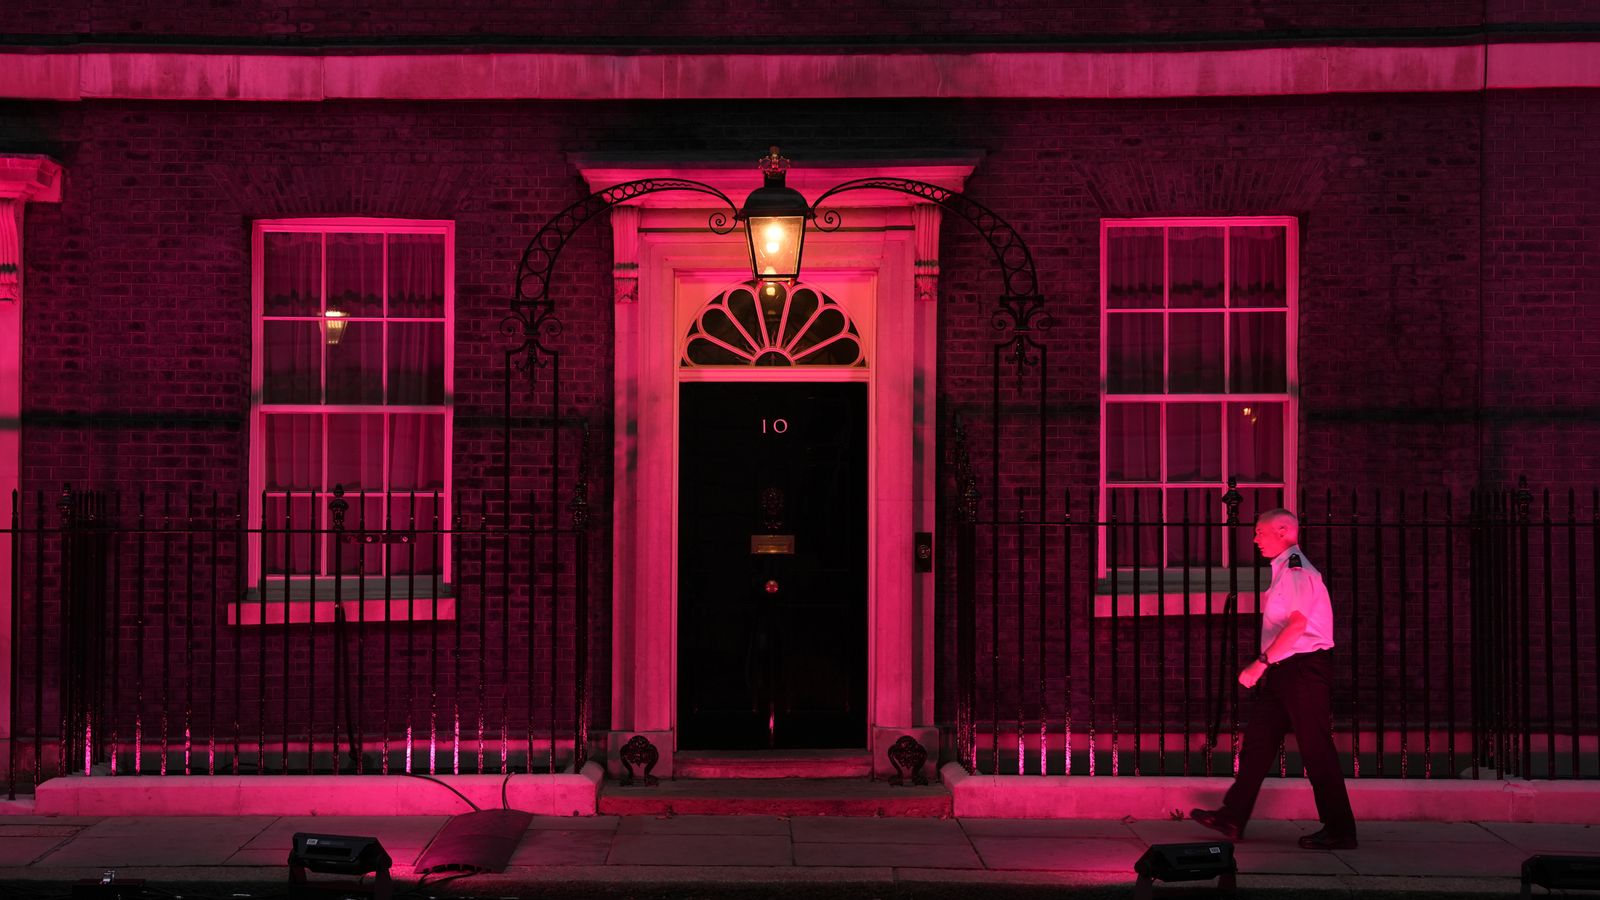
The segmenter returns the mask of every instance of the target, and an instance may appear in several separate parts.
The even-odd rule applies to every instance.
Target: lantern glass
[[[801,215],[787,216],[752,216],[747,219],[747,229],[753,273],[758,280],[791,283],[798,278],[804,235],[805,217]]]

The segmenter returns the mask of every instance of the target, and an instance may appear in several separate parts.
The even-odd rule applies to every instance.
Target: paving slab
[[[1497,835],[1475,823],[1458,822],[1357,821],[1358,838],[1363,845],[1369,843],[1390,842],[1466,843],[1498,845],[1504,843]]]
[[[100,821],[104,817],[79,816],[20,815],[15,816],[0,816],[0,827],[9,826],[71,826],[82,827],[94,824]]]
[[[866,867],[878,866],[962,869],[979,869],[984,865],[971,846],[964,844],[902,844],[867,842],[863,843],[796,843],[793,848],[795,864],[802,866]]]
[[[1332,851],[1359,875],[1386,875],[1430,877],[1439,876],[1492,876],[1511,877],[1519,874],[1521,861],[1529,854],[1508,844],[1492,845],[1472,842],[1434,843],[1369,842],[1364,838],[1359,849]]]
[[[48,866],[126,866],[148,864],[154,859],[171,866],[221,865],[271,823],[271,819],[218,817],[131,817],[105,820],[89,826],[62,846],[39,860],[37,864]]]
[[[621,818],[617,832],[621,834],[778,835],[787,836],[790,832],[789,819],[773,816],[739,816],[681,815],[677,816],[638,816]]]
[[[790,866],[793,861],[790,838],[785,835],[696,835],[618,834],[614,839],[607,861],[609,865],[706,866]]]
[[[605,864],[611,849],[613,838],[609,832],[593,830],[570,830],[541,829],[527,831],[509,860],[509,866],[599,866]]]
[[[76,834],[88,826],[84,825],[63,825],[43,823],[28,823],[26,824],[0,824],[0,839],[8,839],[20,837],[69,837]]]
[[[1039,870],[1131,873],[1133,864],[1148,849],[1143,842],[1131,840],[975,837],[971,840],[986,867],[993,870]]]
[[[450,819],[446,816],[409,816],[405,817],[355,816],[296,817],[276,818],[240,848],[247,850],[267,849],[280,850],[286,855],[291,846],[293,834],[300,832],[337,835],[375,837],[398,863],[397,851],[412,851],[413,862],[417,851],[423,850]]]
[[[1263,874],[1316,875],[1352,875],[1356,872],[1343,860],[1335,854],[1301,849],[1296,846],[1284,847],[1273,846],[1267,847],[1252,843],[1235,845],[1235,859],[1241,873]]]
[[[1586,855],[1600,855],[1600,826],[1582,826],[1539,823],[1483,823],[1482,828],[1503,840],[1521,849],[1534,853]]]
[[[26,836],[7,836],[0,840],[0,866],[27,866],[54,850],[68,840],[71,835],[44,836],[34,835]]]
[[[968,846],[968,839],[960,824],[952,819],[896,818],[873,819],[867,818],[807,817],[792,819],[789,824],[795,843],[865,843],[928,844]]]
[[[1137,820],[1128,822],[1127,826],[1138,838],[1150,843],[1174,843],[1195,842],[1221,839],[1220,834],[1191,820]],[[1245,838],[1236,843],[1292,844],[1302,835],[1316,830],[1321,827],[1319,823],[1300,820],[1271,820],[1255,819],[1247,825]]]
[[[1052,819],[1016,819],[965,818],[958,820],[969,837],[983,836],[992,837],[1106,838],[1133,839],[1137,836],[1128,822],[1118,820]]]
[[[618,828],[621,817],[609,815],[583,816],[536,816],[530,821],[529,829],[582,830],[613,831]]]

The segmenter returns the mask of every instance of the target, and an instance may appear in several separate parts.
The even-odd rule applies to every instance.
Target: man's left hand
[[[1252,689],[1257,683],[1267,670],[1268,666],[1256,660],[1244,668],[1237,677],[1239,682],[1245,689]]]

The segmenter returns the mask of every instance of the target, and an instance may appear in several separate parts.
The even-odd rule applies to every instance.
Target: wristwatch
[[[1274,664],[1270,659],[1268,655],[1265,651],[1258,654],[1257,660],[1261,663],[1269,667],[1273,666]]]

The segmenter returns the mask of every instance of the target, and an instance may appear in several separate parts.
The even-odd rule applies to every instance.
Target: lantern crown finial
[[[768,186],[782,186],[785,181],[786,172],[790,165],[790,159],[781,155],[779,146],[773,145],[769,147],[768,155],[761,160],[759,166],[764,178],[764,183]]]

